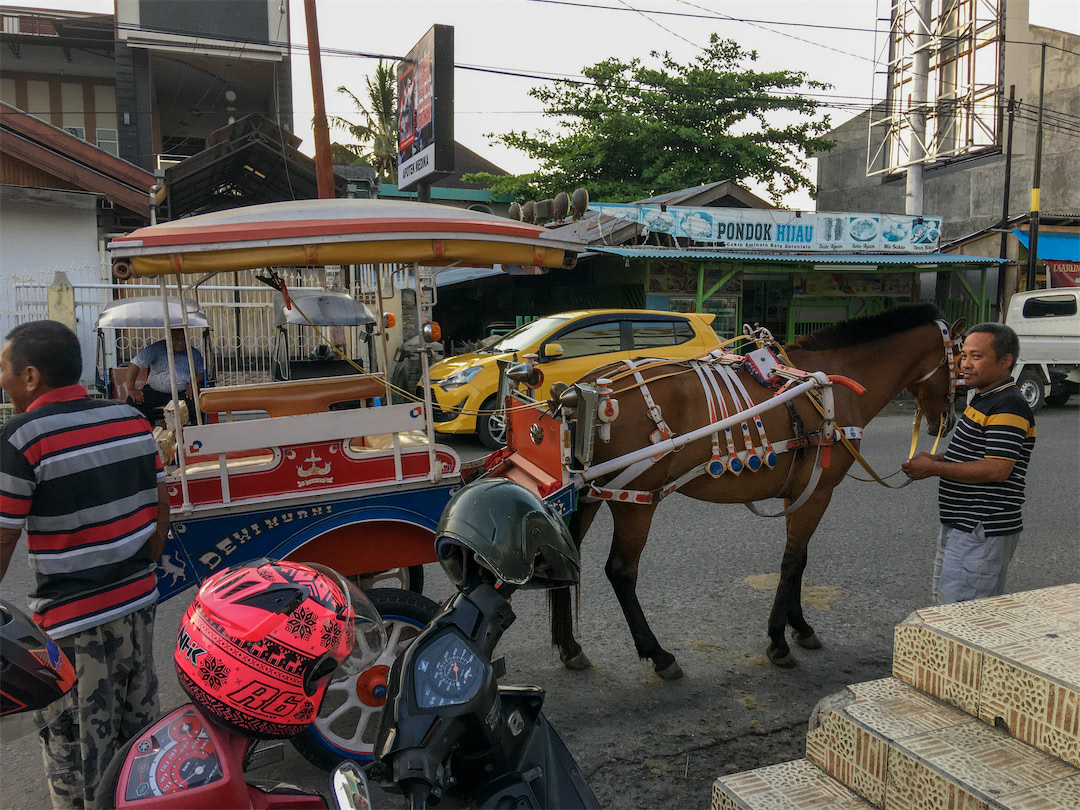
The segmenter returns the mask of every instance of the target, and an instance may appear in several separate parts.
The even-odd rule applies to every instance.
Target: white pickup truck
[[[1017,333],[1020,343],[1020,354],[1013,373],[1021,392],[1034,413],[1045,403],[1056,406],[1063,405],[1071,394],[1080,392],[1080,288],[1054,288],[1015,294],[1010,301],[1005,322]]]

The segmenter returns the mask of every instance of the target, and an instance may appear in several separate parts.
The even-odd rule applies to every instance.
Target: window
[[[85,141],[85,128],[80,126],[64,126],[63,128],[68,134]]]
[[[688,341],[694,337],[694,331],[690,324],[684,321],[637,321],[632,324],[633,336],[633,346],[635,350],[672,346]]]
[[[102,128],[96,128],[96,146],[114,156],[119,156],[118,145],[118,133],[116,129]]]
[[[556,342],[562,345],[564,352],[562,359],[621,351],[620,322],[616,321],[592,324],[563,334],[555,337],[549,342]]]
[[[1077,299],[1071,295],[1052,295],[1031,298],[1023,304],[1023,318],[1035,318],[1077,315]]]

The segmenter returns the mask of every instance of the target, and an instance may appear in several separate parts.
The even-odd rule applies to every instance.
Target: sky
[[[625,61],[636,57],[651,65],[650,51],[670,52],[678,63],[689,64],[714,32],[758,53],[755,70],[795,70],[833,87],[822,94],[834,126],[845,121],[883,96],[880,76],[875,94],[875,72],[885,69],[887,23],[889,0],[677,0],[316,0],[327,113],[358,121],[355,110],[335,89],[344,84],[361,99],[366,98],[364,78],[373,72],[378,60],[355,55],[360,53],[402,57],[435,23],[455,26],[455,136],[458,141],[511,173],[527,172],[536,167],[526,155],[489,142],[488,133],[550,128],[553,122],[540,114],[541,104],[527,94],[530,88],[545,83],[540,77],[578,77],[582,68],[613,56]],[[293,55],[293,92],[296,134],[302,138],[301,151],[314,154],[310,125],[313,109],[307,51],[302,49]],[[1075,0],[1030,0],[1029,20],[1035,24],[1080,34],[1080,4]],[[14,0],[13,6],[112,12],[113,0]],[[303,0],[282,0],[289,3],[292,42],[306,44]],[[814,209],[809,195],[801,191],[783,200],[791,208]],[[533,77],[511,76],[464,67],[525,72]],[[331,139],[343,140],[343,133],[331,131]]]

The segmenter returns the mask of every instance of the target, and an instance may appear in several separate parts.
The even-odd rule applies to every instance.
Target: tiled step
[[[849,686],[851,701],[825,717],[821,725],[807,735],[807,759],[867,800],[871,805],[886,810],[981,810],[985,808],[1007,808],[1011,810],[1075,810],[1080,807],[1080,770],[999,730],[894,678]]]
[[[1080,583],[974,601],[919,609],[894,630],[894,676],[1041,750],[1080,768]]]
[[[712,810],[867,810],[870,805],[808,760],[802,759],[718,778],[713,785],[711,806]]]

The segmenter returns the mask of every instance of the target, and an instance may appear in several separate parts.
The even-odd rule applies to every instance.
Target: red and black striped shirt
[[[55,638],[62,638],[134,612],[157,601],[156,562],[150,557],[149,542],[156,528],[159,482],[165,481],[162,464],[147,421],[131,406],[115,402],[90,400],[82,385],[60,387],[36,399],[25,412],[8,419],[0,432],[0,528],[26,529],[30,562],[36,576],[36,587],[29,602],[37,620]]]

